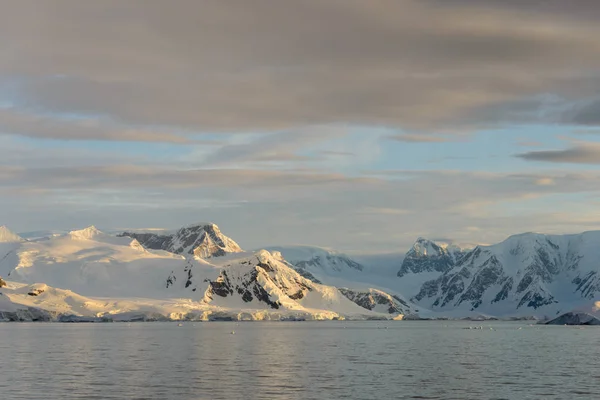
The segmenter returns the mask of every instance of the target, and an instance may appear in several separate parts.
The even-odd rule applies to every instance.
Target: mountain
[[[44,283],[55,287],[73,290],[86,295],[99,296],[143,296],[148,293],[159,295],[164,281],[171,270],[186,263],[185,257],[162,251],[149,251],[142,247],[137,240],[127,237],[118,237],[106,234],[92,226],[81,230],[75,230],[63,235],[49,238],[45,240],[15,243],[0,256],[0,275],[5,279],[27,284]]]
[[[229,253],[237,253],[243,251],[236,242],[222,234],[218,226],[212,223],[198,223],[181,228],[174,232],[143,232],[127,231],[117,235],[122,237],[125,236],[137,239],[141,245],[148,249],[163,250],[182,255],[192,255],[203,258],[219,257]]]
[[[41,320],[67,318],[76,320],[102,318],[125,320],[170,319],[301,319],[387,318],[388,314],[362,307],[351,300],[335,287],[316,283],[303,277],[285,260],[264,250],[253,253],[232,253],[207,260],[197,256],[179,255],[162,250],[148,250],[132,237],[109,235],[92,226],[39,241],[16,243],[6,255],[0,256],[0,275],[6,278],[7,287],[0,288],[0,311],[9,312],[0,318],[11,320]]]
[[[455,245],[444,243],[435,242],[424,238],[418,238],[406,255],[397,276],[402,277],[409,274],[419,274],[425,272],[434,272],[443,273],[453,268],[456,263],[460,261],[466,252],[465,250]]]
[[[600,319],[592,315],[586,313],[582,313],[568,312],[556,318],[545,323],[547,325],[600,325]]]
[[[250,256],[233,260],[224,265],[217,279],[209,281],[209,285],[205,293],[203,301],[209,304],[230,307],[236,307],[252,305],[252,308],[262,307],[277,310],[282,308],[290,310],[324,310],[340,314],[364,314],[365,310],[349,300],[335,287],[318,284],[303,277],[283,262],[264,249]]]
[[[391,295],[381,290],[371,288],[367,290],[356,290],[345,288],[339,288],[340,292],[349,299],[358,305],[366,309],[382,313],[397,314],[407,315],[417,311],[411,304],[398,295]]]
[[[0,226],[0,243],[16,243],[23,242],[26,240],[21,237],[15,233],[14,233],[5,226]]]
[[[298,270],[306,271],[314,275],[331,274],[337,275],[341,274],[362,272],[366,267],[346,255],[332,250],[318,247],[306,246],[273,246],[266,249],[279,254],[286,260],[294,266]]]
[[[600,297],[600,232],[588,232],[577,235],[548,235],[529,233],[512,236],[500,244],[488,246],[479,246],[460,257],[436,278],[425,282],[419,291],[411,300],[422,306],[435,311],[447,311],[456,310],[484,312],[493,315],[550,315],[568,311],[578,306],[587,304]],[[434,261],[441,259],[438,252],[434,257]]]
[[[341,293],[356,304],[366,309],[389,314],[407,314],[415,311],[416,307],[395,291],[382,286],[390,278],[385,274],[381,275],[374,269],[385,269],[380,266],[371,268],[342,253],[324,248],[308,246],[274,246],[268,248],[274,257],[287,264],[302,276],[314,282],[338,287]],[[372,258],[367,256],[365,260],[372,261]],[[390,257],[385,257],[386,265]]]

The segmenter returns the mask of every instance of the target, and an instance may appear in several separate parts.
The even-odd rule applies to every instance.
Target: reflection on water
[[[90,324],[0,324],[0,391],[2,399],[323,399],[334,398],[371,399],[404,398],[453,399],[600,398],[600,328],[549,327],[529,326],[525,323],[486,323],[483,330],[465,330],[467,322],[405,322],[185,323],[181,327],[174,323]]]

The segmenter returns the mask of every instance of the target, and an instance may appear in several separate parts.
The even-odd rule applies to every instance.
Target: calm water
[[[0,398],[5,399],[322,399],[336,398],[367,399],[417,398],[426,399],[572,399],[577,398],[600,399],[600,328],[548,327],[530,327],[525,323],[485,323],[486,330],[465,330],[469,322],[404,322],[200,323],[186,323],[179,328],[176,323],[90,324],[30,324],[8,323],[0,324]]]

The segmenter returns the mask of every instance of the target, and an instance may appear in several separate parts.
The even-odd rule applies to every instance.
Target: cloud
[[[12,109],[0,108],[0,134],[10,134],[42,139],[59,140],[84,140],[146,142],[158,142],[175,144],[212,143],[208,141],[193,140],[188,137],[167,132],[147,129],[139,129],[126,126],[122,126],[97,119],[86,118],[70,119],[28,113]]]
[[[515,122],[516,117],[527,123],[553,118],[539,113],[546,101],[541,95],[552,93],[568,105],[596,96],[599,90],[600,28],[592,16],[598,14],[598,3],[585,1],[574,7],[559,6],[554,2],[536,2],[535,8],[526,2],[381,0],[372,1],[312,0],[291,3],[274,0],[256,0],[250,8],[243,0],[180,1],[176,6],[160,1],[146,0],[143,5],[111,0],[100,3],[65,1],[48,4],[24,0],[6,5],[0,18],[0,40],[3,50],[0,65],[0,84],[9,85],[17,106],[27,105],[49,112],[71,112],[106,116],[126,124],[184,127],[196,131],[279,131],[308,125],[347,124],[399,126],[411,131],[460,131]]]
[[[567,120],[575,124],[583,125],[596,126],[600,125],[600,99],[595,99],[593,100],[584,102],[577,107],[575,107],[570,116]]]
[[[388,139],[401,142],[414,143],[443,143],[456,140],[453,138],[440,136],[417,134],[403,134],[399,135],[388,136]]]
[[[582,142],[578,142],[575,146],[566,149],[556,150],[547,150],[535,151],[519,154],[516,157],[529,161],[533,161],[555,163],[597,164],[600,164],[600,143]]]
[[[538,179],[534,182],[538,185],[543,186],[555,185],[556,184],[553,178],[552,178],[543,177]]]
[[[204,166],[214,166],[234,165],[238,166],[249,163],[265,163],[299,161],[308,161],[317,157],[316,155],[311,157],[298,154],[298,151],[308,149],[318,143],[346,136],[348,132],[343,128],[331,126],[313,127],[277,133],[268,134],[249,139],[244,143],[228,144],[207,155],[200,164]]]
[[[592,227],[600,218],[593,215],[598,206],[588,201],[600,192],[600,173],[591,171],[577,174],[552,173],[534,174],[471,173],[456,171],[398,171],[370,179],[306,170],[270,171],[262,170],[213,169],[193,170],[163,166],[112,165],[103,167],[29,168],[14,166],[0,167],[0,221],[19,230],[46,228],[64,229],[93,223],[110,227],[126,225],[131,227],[156,226],[172,227],[189,223],[192,214],[193,220],[208,219],[216,221],[222,228],[249,248],[276,244],[310,243],[348,250],[405,249],[419,236],[442,236],[465,242],[481,241],[494,242],[519,231],[575,231]],[[571,219],[570,209],[581,216]],[[432,187],[442,196],[431,196]],[[539,184],[552,179],[554,185]]]

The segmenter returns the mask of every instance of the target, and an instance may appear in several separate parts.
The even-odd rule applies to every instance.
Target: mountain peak
[[[74,239],[83,240],[91,240],[101,235],[103,235],[104,234],[93,225],[92,225],[88,227],[80,230],[74,230],[70,232],[69,231],[69,235]]]
[[[0,226],[0,243],[3,243],[22,242],[26,240],[24,239],[15,233],[10,230],[9,228],[4,225]]]
[[[180,228],[180,230],[185,229],[192,229],[196,228],[209,229],[214,229],[212,230],[220,231],[218,226],[214,223],[210,222],[196,222],[198,223],[193,223]]]
[[[222,256],[228,253],[237,253],[243,251],[236,242],[221,233],[217,225],[211,222],[200,222],[185,226],[175,231],[154,233],[148,232],[139,233],[133,232],[123,232],[117,236],[127,236],[138,240],[142,246],[148,249],[165,250],[177,254],[184,254],[193,255],[202,258],[206,258]]]
[[[423,237],[419,237],[407,253],[400,270],[396,276],[402,277],[410,273],[415,274],[426,272],[437,272],[442,273],[451,269],[458,260],[461,259],[465,252],[461,247],[444,242],[440,242],[428,239]]]

